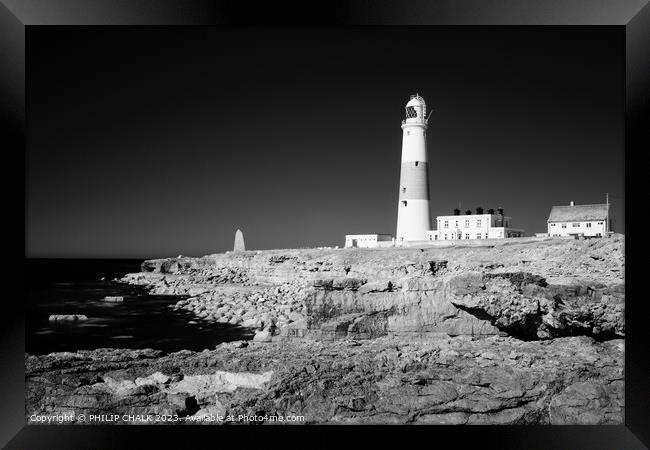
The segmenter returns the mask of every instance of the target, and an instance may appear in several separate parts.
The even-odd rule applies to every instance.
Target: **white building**
[[[485,215],[482,208],[477,208],[474,215],[471,211],[466,211],[462,216],[459,209],[454,209],[454,215],[444,216],[439,216],[436,218],[437,226],[437,230],[431,230],[426,232],[426,240],[459,240],[482,239],[499,239],[515,237],[523,237],[524,230],[510,227],[511,217],[503,215],[503,208],[498,208],[498,212],[495,214],[493,209],[489,209]]]
[[[576,205],[571,201],[569,205],[552,207],[547,223],[548,231],[548,235],[552,237],[571,236],[600,237],[604,236],[613,231],[612,223],[613,221],[609,204]]]
[[[357,234],[353,235],[345,235],[345,247],[348,248],[355,247],[364,248],[368,248],[389,247],[394,245],[394,241],[392,235],[388,234]]]
[[[430,199],[428,175],[428,161],[426,141],[426,131],[428,124],[428,117],[426,117],[426,103],[422,97],[417,94],[411,96],[405,107],[405,118],[402,122],[403,137],[402,144],[401,164],[396,241],[397,245],[405,241],[420,241],[425,239],[425,232],[431,228],[431,221],[429,203]]]

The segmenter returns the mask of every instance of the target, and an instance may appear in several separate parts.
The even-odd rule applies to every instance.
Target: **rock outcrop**
[[[613,340],[601,343],[587,337],[560,338],[548,341],[523,341],[508,337],[493,336],[479,339],[461,336],[429,338],[424,340],[403,340],[386,337],[362,341],[336,341],[326,342],[299,340],[281,343],[231,343],[218,345],[215,350],[199,352],[183,351],[167,355],[151,350],[119,350],[105,349],[26,357],[26,415],[67,413],[86,414],[110,413],[117,415],[172,415],[183,423],[194,423],[203,414],[242,416],[304,416],[304,423],[429,424],[621,424],[623,420],[623,341]]]
[[[544,278],[524,272],[488,274],[472,272],[455,278],[450,293],[450,303],[479,317],[484,317],[499,328],[512,335],[527,339],[545,339],[562,336],[577,335],[587,335],[602,339],[625,336],[624,311],[624,283],[615,283],[608,285],[592,280],[574,280],[566,284],[549,285]]]
[[[51,322],[56,322],[73,323],[81,321],[88,321],[88,316],[81,314],[57,314],[53,315],[50,315],[48,319]]]
[[[191,310],[202,320],[263,328],[273,321],[280,338],[308,337],[320,339],[371,338],[382,336],[417,336],[438,334],[483,336],[504,333],[524,339],[548,339],[563,336],[583,335],[604,339],[624,337],[624,240],[621,235],[606,239],[580,240],[549,239],[545,241],[515,242],[508,241],[484,247],[357,249],[281,250],[219,254],[196,258],[187,257],[145,261],[141,273],[127,275],[121,281],[149,286],[152,293],[190,295],[189,299],[181,300],[175,307]]]

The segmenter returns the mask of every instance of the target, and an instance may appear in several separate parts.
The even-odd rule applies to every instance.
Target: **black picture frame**
[[[626,36],[626,193],[629,203],[645,210],[645,201],[635,202],[640,192],[629,188],[635,174],[644,167],[632,162],[650,149],[648,100],[650,91],[650,7],[648,0],[596,1],[481,0],[413,1],[386,0],[371,2],[360,0],[321,2],[317,3],[282,1],[251,7],[247,2],[196,0],[119,1],[103,0],[0,0],[0,86],[2,138],[6,167],[23,168],[28,126],[25,102],[25,72],[30,69],[26,56],[26,40],[30,27],[65,25],[142,25],[225,26],[258,24],[350,26],[437,25],[511,25],[518,26],[601,25],[624,27]],[[245,439],[242,445],[269,439],[276,444],[288,439],[287,445],[311,445],[315,442],[335,444],[332,436],[340,431],[319,427],[300,427],[302,439],[287,438],[286,427],[262,427],[258,433],[251,433],[240,427],[222,427],[26,426],[24,418],[24,329],[23,306],[18,296],[6,300],[0,347],[0,390],[4,408],[0,428],[0,444],[12,449],[61,448],[130,448],[143,437],[151,448],[158,442],[171,446],[187,445],[199,438],[220,446],[225,438]],[[650,445],[650,411],[649,354],[645,329],[647,301],[630,294],[626,303],[626,405],[624,426],[456,427],[411,427],[406,429],[391,427],[348,427],[361,439],[394,436],[417,445],[418,441],[442,446],[444,441],[453,442],[454,449],[479,444],[482,448],[643,449]],[[19,179],[3,189],[17,202],[7,221],[9,235],[19,236],[25,232],[24,183]],[[641,240],[634,235],[635,221],[626,217],[626,260],[630,259],[626,272],[627,291],[643,282],[634,261],[643,251],[634,246]],[[17,274],[10,280],[21,289],[24,283],[23,265],[13,262]],[[21,261],[25,254],[22,247],[11,261]]]

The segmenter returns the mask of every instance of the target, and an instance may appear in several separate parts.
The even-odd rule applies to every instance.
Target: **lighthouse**
[[[430,197],[428,178],[428,163],[426,143],[426,133],[428,118],[426,114],[426,103],[422,97],[417,94],[411,96],[405,108],[405,118],[402,122],[401,127],[403,131],[398,208],[398,215],[396,237],[396,244],[400,245],[406,241],[418,241],[425,240],[427,231],[431,230],[431,222],[429,205]]]

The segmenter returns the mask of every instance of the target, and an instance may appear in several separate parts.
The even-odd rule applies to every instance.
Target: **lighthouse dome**
[[[425,107],[426,105],[424,99],[417,94],[416,95],[412,95],[410,100],[409,101],[406,106],[414,106]]]
[[[423,98],[418,94],[414,94],[416,95],[411,95],[410,99],[406,105],[406,122],[425,122],[426,104]]]

